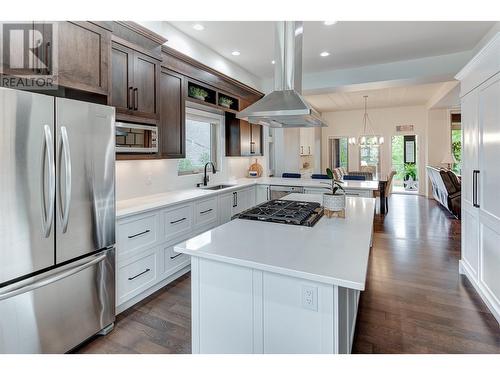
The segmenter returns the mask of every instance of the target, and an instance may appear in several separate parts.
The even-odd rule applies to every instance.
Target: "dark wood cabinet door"
[[[185,95],[184,97],[185,82],[184,77],[171,71],[163,69],[160,74],[160,115],[159,138],[159,144],[161,157],[166,158],[185,158]]]
[[[241,156],[250,156],[252,155],[251,150],[251,124],[246,121],[240,120],[240,142]]]
[[[52,31],[57,37],[56,41],[58,52],[57,56],[58,66],[58,85],[66,87],[96,93],[108,96],[110,64],[109,65],[110,55],[111,33],[107,30],[96,25],[90,22],[58,22],[54,25],[56,29]],[[53,46],[49,42],[45,42],[44,55],[46,59],[51,59]]]
[[[147,117],[155,118],[159,117],[158,93],[159,89],[158,85],[160,64],[154,59],[138,52],[134,53],[134,60],[133,64],[134,68],[134,77],[133,81],[134,109],[139,115]]]
[[[263,130],[262,125],[255,124],[251,124],[251,140],[250,153],[253,155],[263,155],[262,140],[263,134]]]
[[[117,112],[128,113],[133,109],[132,94],[133,96],[133,69],[132,67],[134,51],[119,44],[113,43],[111,57],[112,55],[112,82],[111,99],[110,104],[116,108]]]

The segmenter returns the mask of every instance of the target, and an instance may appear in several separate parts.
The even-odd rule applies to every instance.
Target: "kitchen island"
[[[374,198],[347,197],[346,219],[322,217],[313,227],[308,227],[238,219],[208,231],[175,246],[174,251],[191,255],[192,299],[192,353],[349,353],[351,349],[360,292],[364,290],[373,228]],[[323,196],[312,194],[292,194],[283,199],[299,201],[321,202]]]

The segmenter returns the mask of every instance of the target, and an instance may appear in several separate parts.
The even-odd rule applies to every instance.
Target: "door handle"
[[[6,288],[4,292],[0,294],[0,301],[22,294],[26,293],[61,280],[77,273],[87,268],[100,262],[106,258],[107,254],[106,253],[95,257],[89,261],[77,262],[75,266],[68,270],[66,270],[33,283],[26,285],[26,282],[22,282],[20,287],[11,286]]]
[[[478,202],[478,178],[480,171],[478,170],[474,170],[473,173],[473,206],[477,208],[480,208],[480,206]]]
[[[68,137],[67,130],[65,126],[61,126],[60,148],[59,163],[59,193],[60,205],[62,221],[62,233],[66,233],[68,225],[71,200],[72,179],[71,156]],[[64,156],[65,170],[65,193],[64,206],[63,204],[61,184],[61,175],[62,177],[61,164],[62,160],[61,156]]]
[[[127,106],[128,109],[132,110],[134,108],[133,103],[133,87],[130,86],[128,89]]]
[[[47,70],[47,74],[51,74],[50,63],[51,60],[49,59],[50,57],[51,43],[49,42],[47,42],[45,46],[45,63]]]
[[[152,270],[148,268],[147,269],[140,273],[132,277],[129,277],[128,279],[129,281],[133,280],[142,275]]]
[[[177,220],[171,221],[170,220],[170,224],[175,224],[183,221],[186,220],[186,217],[184,217],[182,218]]]
[[[144,231],[133,235],[128,236],[129,240],[130,239],[146,234],[150,232],[150,230],[148,229]]]
[[[138,110],[138,88],[135,88],[133,89],[134,93],[134,110]]]
[[[42,153],[45,155],[42,157],[41,176],[41,190],[42,220],[42,227],[45,238],[48,238],[50,234],[52,226],[54,213],[55,185],[55,166],[53,148],[53,144],[51,132],[49,125],[44,125],[44,137],[42,143]],[[46,196],[45,187],[45,171],[47,162],[48,176],[48,193],[49,197],[48,208],[45,201]]]

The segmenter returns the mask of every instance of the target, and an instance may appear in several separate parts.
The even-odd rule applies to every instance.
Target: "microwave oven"
[[[154,153],[158,152],[158,128],[155,126],[121,122],[115,122],[115,137],[116,153]]]

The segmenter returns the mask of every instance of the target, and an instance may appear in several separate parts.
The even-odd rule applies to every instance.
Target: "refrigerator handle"
[[[55,198],[55,168],[53,147],[53,143],[50,126],[48,125],[44,125],[44,137],[42,145],[44,155],[42,158],[41,178],[42,210],[42,226],[45,238],[48,238],[50,234],[52,226],[54,214]],[[49,193],[48,206],[47,208],[45,196],[46,195],[45,186],[45,168],[47,162],[48,175],[47,180]]]
[[[62,171],[59,172],[59,180],[60,202],[62,221],[62,233],[66,233],[68,225],[71,197],[72,182],[71,155],[67,130],[65,126],[61,126],[60,151],[64,157],[65,169],[65,195],[64,204],[63,206],[61,191],[61,179]],[[59,167],[61,163],[61,157],[59,157]]]
[[[22,294],[26,293],[53,283],[68,277],[77,273],[102,261],[107,257],[107,253],[105,253],[95,257],[89,261],[83,263],[79,263],[75,266],[67,270],[48,277],[27,285],[22,283],[22,286],[12,289],[6,287],[7,291],[0,293],[0,301]]]

